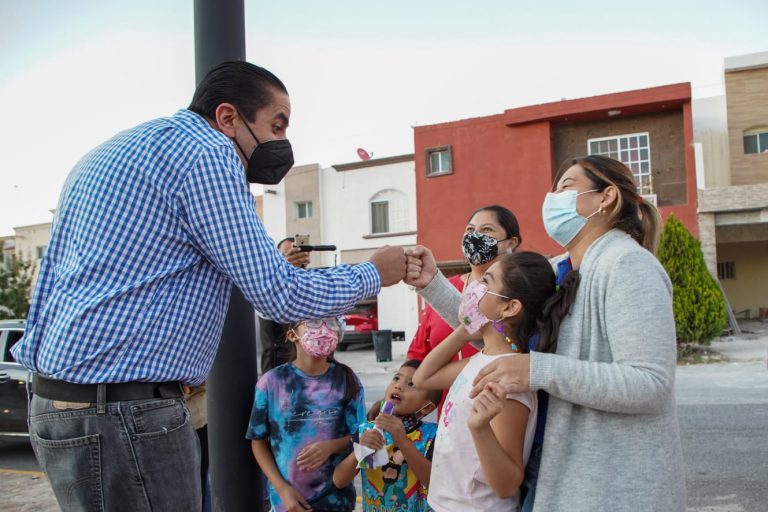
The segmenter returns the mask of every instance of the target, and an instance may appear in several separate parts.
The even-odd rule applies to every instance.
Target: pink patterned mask
[[[320,327],[306,327],[304,334],[300,337],[299,342],[304,350],[311,356],[318,359],[322,359],[328,357],[336,348],[339,340],[339,336],[337,332],[328,328],[324,322]]]
[[[474,281],[467,286],[462,295],[459,310],[459,321],[464,327],[469,334],[474,334],[487,323],[490,321],[479,309],[479,303],[482,298],[487,292],[487,286],[480,281]]]

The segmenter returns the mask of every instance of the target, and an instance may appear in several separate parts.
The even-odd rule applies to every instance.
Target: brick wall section
[[[736,186],[698,190],[698,213],[711,212],[721,212],[768,208],[768,183],[760,183],[762,184]]]
[[[653,190],[656,194],[659,206],[685,204],[687,200],[686,188],[687,184],[684,148],[685,148],[682,111],[678,110],[672,112],[648,114],[602,121],[573,124],[562,124],[554,125],[552,130],[553,160],[555,171],[568,159],[587,154],[587,141],[592,138],[599,138],[645,132],[649,133]]]
[[[757,69],[729,72],[725,72],[731,173],[731,185],[741,185],[768,182],[768,153],[756,154],[744,154],[743,139],[744,131],[759,127],[768,128],[768,66]]]
[[[707,268],[713,277],[717,279],[717,246],[715,220],[715,213],[698,213],[699,235],[699,239]]]

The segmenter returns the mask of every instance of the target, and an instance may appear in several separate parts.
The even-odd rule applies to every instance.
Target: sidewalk
[[[0,512],[55,512],[60,510],[55,500],[50,484],[42,473],[29,471],[25,472],[10,472],[0,469]]]
[[[710,347],[713,351],[718,352],[726,356],[733,362],[752,362],[761,361],[765,363],[768,359],[768,323],[762,323],[756,320],[749,320],[738,322],[742,330],[742,335],[733,337],[727,342],[725,337],[718,341],[713,341]]]

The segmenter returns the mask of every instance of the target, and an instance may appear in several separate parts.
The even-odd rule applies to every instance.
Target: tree
[[[22,259],[12,256],[5,261],[5,265],[0,265],[0,319],[17,319],[26,318],[29,308],[30,291],[35,265],[32,261]]]
[[[658,258],[666,270],[672,283],[674,298],[674,313],[677,332],[678,343],[696,343],[709,344],[711,340],[720,335],[727,324],[727,315],[726,304],[718,284],[707,269],[699,241],[695,239],[681,222],[672,214],[665,223],[658,252]]]

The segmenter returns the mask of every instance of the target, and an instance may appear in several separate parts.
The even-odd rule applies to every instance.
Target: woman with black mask
[[[461,243],[464,256],[470,266],[470,272],[448,278],[449,282],[461,293],[469,283],[480,280],[489,267],[504,253],[516,251],[522,241],[518,221],[514,214],[508,209],[498,205],[489,205],[477,209],[468,220]],[[408,350],[407,359],[422,360],[454,330],[427,304],[417,331]],[[466,344],[453,360],[459,360],[473,356],[478,350],[470,344]],[[437,412],[440,413],[445,395],[445,391]]]

